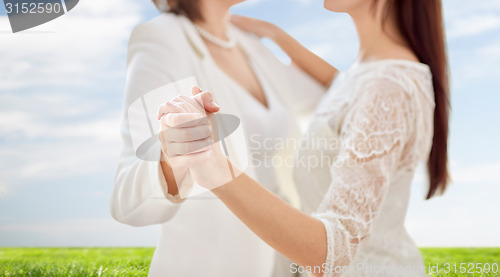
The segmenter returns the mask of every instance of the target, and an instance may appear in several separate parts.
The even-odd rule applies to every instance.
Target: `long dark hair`
[[[448,169],[448,143],[450,103],[449,96],[449,80],[443,20],[441,0],[387,0],[383,12],[384,23],[393,15],[399,31],[405,41],[421,62],[429,66],[433,77],[433,81],[435,102],[433,143],[427,164],[429,179],[429,188],[426,199],[429,199],[437,193],[442,194],[445,190],[450,180]]]

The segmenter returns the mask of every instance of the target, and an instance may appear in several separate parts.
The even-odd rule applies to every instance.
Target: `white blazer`
[[[239,101],[215,72],[216,65],[203,41],[187,18],[166,13],[136,27],[133,31],[129,42],[127,63],[128,69],[123,118],[121,129],[123,148],[118,167],[111,203],[111,214],[117,221],[133,226],[161,224],[161,233],[150,269],[149,276],[261,277],[287,276],[288,268],[281,268],[282,273],[272,273],[275,262],[275,252],[255,235],[230,212],[221,202],[208,192],[211,197],[177,201],[164,193],[166,184],[159,162],[142,160],[137,158],[131,137],[128,121],[128,107],[137,99],[155,89],[184,78],[195,76],[202,89],[212,91],[217,102],[224,113],[235,115],[240,118],[238,109]],[[291,111],[291,121],[311,114],[325,91],[324,88],[296,67],[283,64],[254,36],[233,28],[239,44],[247,55],[269,79],[271,88]],[[245,163],[248,157],[245,149],[237,149],[235,140],[247,139],[237,131],[225,141],[235,163]],[[279,180],[291,180],[288,172]],[[164,101],[170,100],[174,95],[166,95]],[[250,168],[245,172],[255,178]],[[285,183],[288,188],[293,186],[291,181]],[[241,122],[241,129],[246,122]]]

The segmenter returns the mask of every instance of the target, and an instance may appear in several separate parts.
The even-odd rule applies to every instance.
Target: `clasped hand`
[[[159,136],[162,146],[162,151],[173,170],[177,184],[181,184],[186,175],[189,170],[194,181],[200,185],[210,190],[216,188],[229,182],[234,178],[234,174],[232,166],[222,152],[218,143],[214,138],[213,129],[210,120],[210,114],[220,111],[218,105],[214,102],[212,92],[204,91],[195,86],[192,90],[193,97],[182,96],[178,96],[160,106],[157,115],[157,119],[160,120],[160,129]]]

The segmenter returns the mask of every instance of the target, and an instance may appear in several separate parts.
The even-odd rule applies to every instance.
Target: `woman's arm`
[[[317,213],[311,216],[302,213],[286,203],[232,165],[236,178],[221,180],[219,172],[223,172],[229,165],[216,144],[208,149],[205,162],[197,160],[195,166],[191,167],[194,179],[201,185],[211,190],[237,216],[255,233],[279,252],[303,266],[311,266],[314,275],[333,276],[332,267],[349,265],[353,260],[361,244],[370,234],[375,219],[379,212],[385,197],[393,174],[400,159],[404,159],[402,150],[412,133],[415,112],[412,108],[411,99],[400,85],[388,80],[375,80],[364,83],[360,98],[346,116],[341,132],[340,154],[331,168],[332,180],[329,189],[319,206]]]
[[[321,221],[305,214],[291,206],[278,197],[247,175],[243,173],[231,182],[212,190],[212,191],[237,217],[265,242],[291,260],[303,266],[322,266],[326,259],[327,251],[327,238],[323,224]],[[317,271],[319,276],[322,271]]]
[[[324,86],[329,86],[338,72],[337,69],[309,50],[287,33],[275,25],[271,23],[253,18],[235,15],[232,15],[231,22],[238,27],[244,30],[255,34],[260,37],[270,38],[272,40],[291,58],[292,62]]]
[[[169,157],[174,167],[187,164],[193,172],[193,178],[199,181],[201,185],[210,190],[238,217],[255,233],[271,246],[286,256],[302,265],[321,266],[325,261],[327,250],[327,237],[321,221],[307,215],[292,207],[230,163],[223,154],[218,144],[199,144],[194,142],[200,141],[200,133],[207,134],[210,139],[211,129],[208,121],[201,124],[194,124],[192,118],[201,114],[193,109],[193,102],[183,97],[179,97],[172,100],[171,104],[163,106],[159,113],[160,119],[167,133],[183,133],[186,142],[182,143],[164,143],[163,147],[167,153],[171,153]],[[183,112],[173,112],[183,106]],[[192,126],[186,129],[186,122]],[[196,101],[201,104],[205,101]],[[228,170],[232,174],[227,174]]]
[[[173,197],[177,191],[177,185],[169,167],[166,163],[157,161],[148,161],[139,159],[136,155],[132,139],[133,127],[130,123],[136,117],[141,119],[142,113],[137,115],[129,111],[129,107],[140,97],[157,88],[186,77],[180,74],[185,71],[172,49],[171,41],[164,36],[163,30],[164,26],[158,26],[152,22],[147,22],[136,27],[131,35],[128,48],[127,73],[127,81],[121,127],[121,133],[123,146],[116,174],[114,187],[110,203],[111,214],[117,221],[134,226],[141,226],[164,223],[174,216],[178,209],[180,200]],[[176,95],[165,95],[165,102]],[[162,150],[158,149],[158,159]],[[172,33],[177,29],[173,28]]]
[[[251,178],[227,160],[218,144],[199,144],[194,141],[203,141],[194,133],[211,135],[211,127],[208,121],[198,124],[194,124],[193,117],[198,117],[201,106],[196,109],[197,103],[202,104],[206,107],[211,101],[202,101],[199,97],[195,102],[184,97],[179,97],[172,100],[170,105],[164,105],[158,114],[167,132],[173,134],[182,132],[186,142],[174,144],[167,142],[163,145],[164,151],[172,154],[168,156],[175,168],[179,165],[188,165],[193,173],[193,179],[198,180],[201,185],[210,190],[238,217],[255,233],[270,245],[286,256],[302,265],[313,266],[321,266],[325,261],[327,250],[327,238],[324,227],[321,221],[303,213],[288,204]],[[186,128],[186,123],[190,124],[194,128]],[[183,107],[181,112],[175,112],[179,107]]]

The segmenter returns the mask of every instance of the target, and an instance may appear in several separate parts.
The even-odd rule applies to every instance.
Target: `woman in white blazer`
[[[123,119],[121,130],[123,145],[111,201],[111,214],[117,221],[133,226],[161,225],[161,233],[148,276],[194,276],[217,277],[234,276],[245,277],[290,276],[289,265],[286,261],[242,224],[210,191],[185,200],[180,198],[166,163],[138,158],[137,149],[132,137],[133,130],[130,107],[149,93],[173,82],[194,76],[199,86],[214,92],[214,97],[224,113],[235,115],[242,120],[239,128],[225,140],[231,160],[240,166],[249,160],[263,164],[248,166],[247,174],[268,185],[268,189],[284,197],[293,185],[286,179],[287,174],[272,166],[266,166],[262,163],[281,153],[271,152],[260,149],[250,149],[253,143],[260,143],[262,139],[268,138],[277,141],[299,135],[297,121],[312,112],[325,90],[325,85],[311,77],[297,67],[281,63],[256,37],[237,29],[229,24],[228,15],[229,8],[242,0],[171,0],[158,2],[156,7],[169,9],[157,17],[136,27],[133,31],[129,42],[127,62],[128,70]],[[165,103],[178,93],[166,93],[160,93]],[[161,149],[153,149],[155,155],[161,156]],[[250,145],[249,149],[240,148],[244,144]],[[151,103],[156,108],[162,103]],[[284,188],[279,184],[289,184]]]

